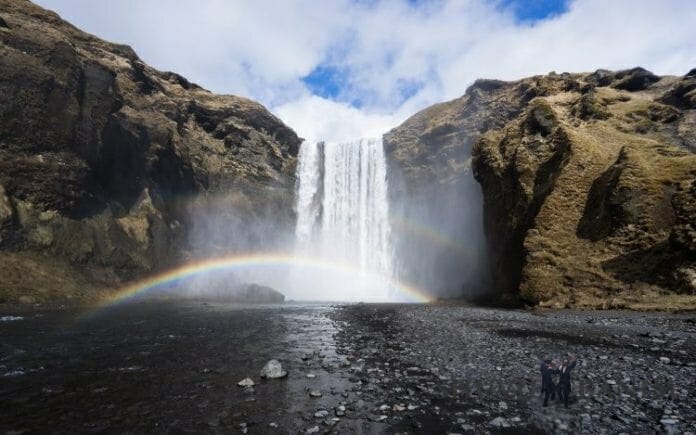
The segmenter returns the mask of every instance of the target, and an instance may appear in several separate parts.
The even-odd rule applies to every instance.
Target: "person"
[[[553,382],[552,375],[560,372],[555,368],[553,364],[553,360],[549,358],[543,361],[540,367],[542,382],[541,390],[544,399],[543,404],[544,407],[548,406],[549,397],[553,394],[555,390],[555,386]]]
[[[559,390],[560,396],[563,401],[565,407],[568,408],[570,392],[571,392],[571,373],[577,362],[575,356],[569,361],[568,359],[564,359],[561,366],[558,370],[559,375]]]
[[[559,370],[553,363],[551,368],[555,370],[551,372],[551,378],[550,389],[551,387],[550,400],[554,402],[557,398],[560,399],[560,395],[558,378]]]

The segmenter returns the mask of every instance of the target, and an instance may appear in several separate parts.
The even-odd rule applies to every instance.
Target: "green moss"
[[[602,120],[607,119],[612,116],[603,103],[597,98],[595,92],[591,91],[581,96],[581,97],[573,108],[573,114],[584,120]]]
[[[540,134],[543,136],[548,136],[552,132],[558,121],[552,107],[543,99],[537,98],[530,103],[530,107],[527,111],[527,116],[525,124],[526,129],[529,134]]]

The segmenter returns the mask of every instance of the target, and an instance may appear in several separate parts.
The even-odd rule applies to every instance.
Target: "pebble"
[[[317,418],[326,418],[329,414],[330,413],[326,410],[323,409],[316,412],[315,411],[314,417]]]
[[[237,385],[241,387],[251,387],[255,385],[254,381],[248,377],[244,379],[240,381],[239,381]]]
[[[489,425],[498,428],[507,428],[511,427],[511,426],[510,422],[506,419],[500,416],[495,418],[488,423]]]

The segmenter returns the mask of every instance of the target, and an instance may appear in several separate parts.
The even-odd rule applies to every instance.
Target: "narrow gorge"
[[[277,2],[198,0],[194,2],[140,1],[0,0],[0,433],[403,434],[695,434],[696,428],[696,71],[695,7],[679,0],[615,2],[595,1],[415,1]],[[101,36],[86,33],[38,4],[54,7],[66,18]],[[585,71],[533,75],[556,67]]]

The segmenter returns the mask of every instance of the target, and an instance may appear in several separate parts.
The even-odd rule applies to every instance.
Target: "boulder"
[[[270,287],[252,283],[241,286],[239,290],[235,292],[233,297],[237,302],[252,303],[283,303],[286,297],[278,291]]]
[[[260,377],[268,379],[274,379],[283,378],[289,375],[287,371],[283,370],[281,363],[277,360],[274,359],[267,362],[260,372]]]

